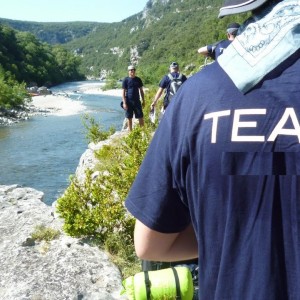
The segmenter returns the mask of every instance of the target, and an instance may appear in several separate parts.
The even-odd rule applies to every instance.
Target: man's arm
[[[159,87],[159,88],[154,98],[154,100],[151,105],[151,109],[153,109],[155,106],[157,102],[161,96],[164,90],[162,87]]]
[[[198,49],[198,53],[206,56],[209,54],[208,47],[206,46],[204,46]]]
[[[197,242],[194,231],[192,225],[190,225],[184,230],[182,232],[170,234],[166,234],[155,231],[146,226],[142,223],[140,221],[136,220],[134,236],[134,240],[136,253],[138,257],[145,260],[162,261],[176,261],[193,259],[198,256],[198,249]]]
[[[145,104],[144,92],[143,87],[141,87],[139,88],[142,101],[141,101],[143,108]]]
[[[123,88],[122,93],[123,108],[126,110],[127,110],[126,95],[126,89]]]

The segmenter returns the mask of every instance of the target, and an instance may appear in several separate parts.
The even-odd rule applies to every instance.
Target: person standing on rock
[[[131,64],[128,68],[128,76],[123,79],[122,86],[123,91],[122,92],[122,108],[126,111],[125,115],[128,120],[128,130],[132,132],[132,123],[133,113],[135,116],[135,118],[139,120],[139,125],[142,126],[144,125],[143,112],[142,108],[145,102],[144,99],[143,83],[141,79],[135,75],[136,73],[136,68]],[[140,99],[141,96],[141,101]]]

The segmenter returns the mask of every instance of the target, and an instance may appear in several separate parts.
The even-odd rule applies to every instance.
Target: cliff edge
[[[30,188],[24,188],[17,185],[7,186],[0,185],[0,267],[1,271],[0,282],[0,299],[11,300],[27,299],[36,300],[61,300],[66,299],[103,300],[126,299],[119,296],[122,288],[121,275],[117,267],[111,263],[106,253],[93,246],[86,241],[79,240],[65,235],[62,230],[62,221],[55,215],[53,207],[48,206],[42,202],[43,193]],[[59,237],[48,242],[34,240],[32,236],[38,224],[60,231]]]

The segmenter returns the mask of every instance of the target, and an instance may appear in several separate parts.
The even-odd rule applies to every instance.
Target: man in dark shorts
[[[216,61],[189,78],[180,89],[169,106],[157,129],[125,203],[128,210],[136,219],[134,236],[136,253],[140,259],[159,261],[183,260],[198,257],[199,264],[199,300],[300,300],[300,52],[300,0],[225,0],[219,16],[252,11],[252,16],[241,25],[241,32]]]
[[[132,123],[133,115],[135,115],[135,118],[139,120],[140,127],[144,125],[143,112],[142,106],[144,105],[144,98],[143,83],[141,79],[135,75],[136,69],[132,64],[128,68],[128,77],[125,77],[122,83],[122,90],[123,88],[122,97],[123,101],[122,108],[126,111],[125,115],[128,120],[128,130],[131,131],[133,126]],[[141,96],[141,101],[140,99]]]
[[[216,43],[204,46],[198,49],[198,53],[209,57],[213,59],[214,60],[216,60],[231,43],[235,38],[238,32],[240,25],[241,24],[236,23],[232,23],[227,26],[226,35],[227,33],[227,40],[223,40],[216,42]]]

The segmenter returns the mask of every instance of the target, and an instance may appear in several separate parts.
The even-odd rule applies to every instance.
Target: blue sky
[[[109,22],[118,22],[143,10],[149,0],[0,0],[0,18],[3,18],[26,21],[51,22],[84,21]]]

